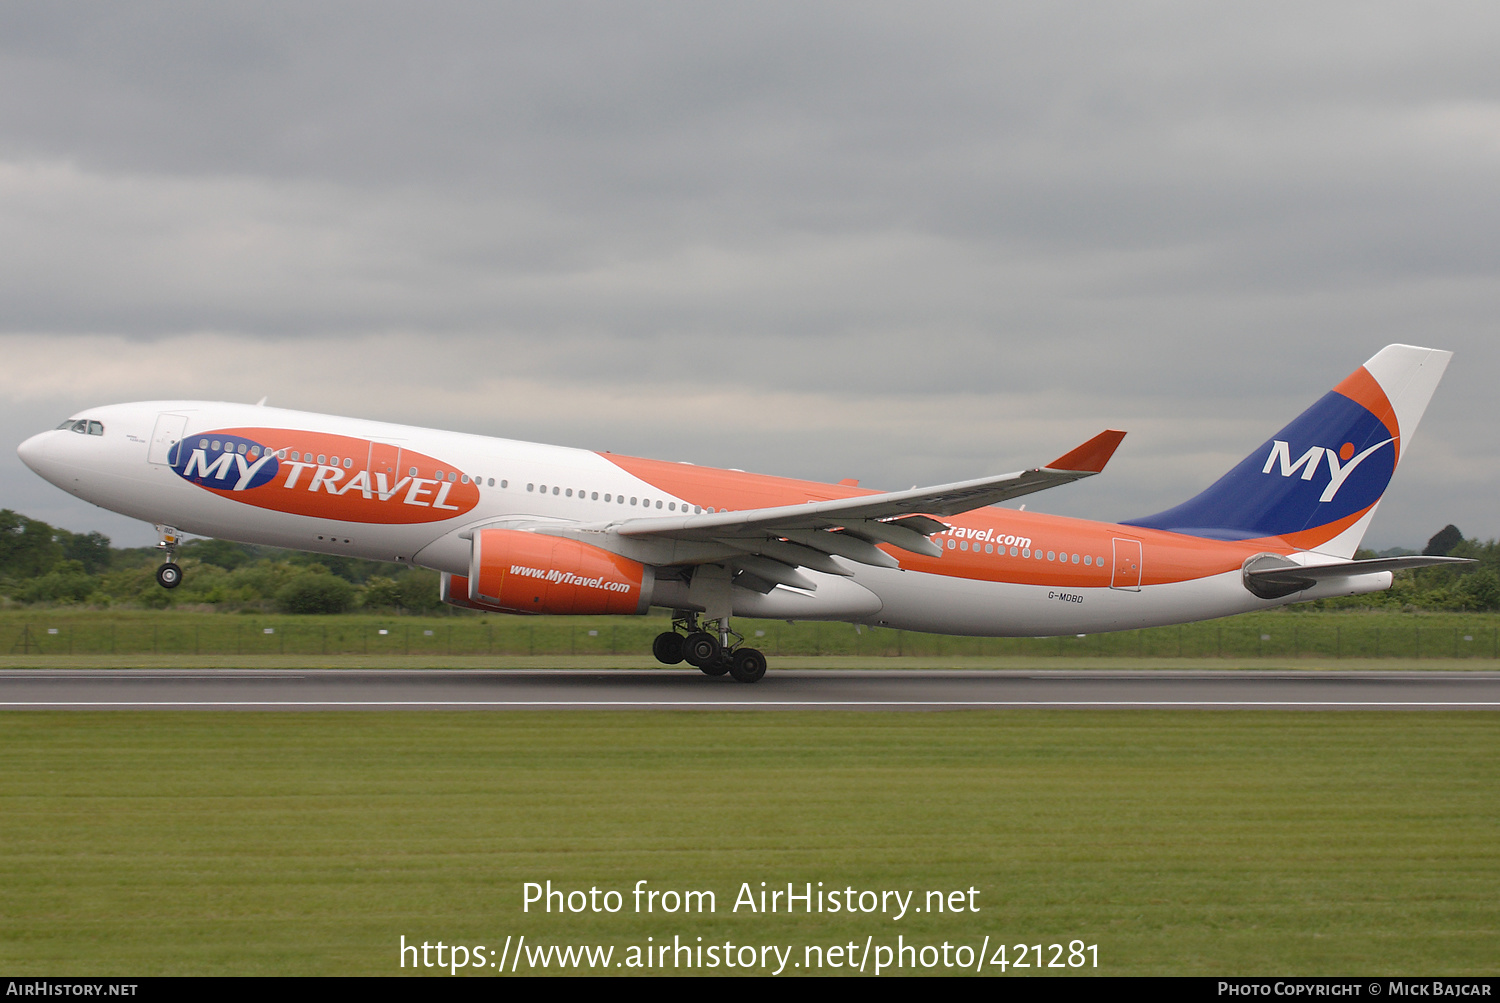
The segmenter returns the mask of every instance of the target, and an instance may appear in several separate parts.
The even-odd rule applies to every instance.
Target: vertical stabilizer
[[[1451,352],[1404,345],[1386,347],[1201,494],[1173,508],[1128,524],[1218,539],[1240,540],[1277,537],[1293,546],[1345,558],[1352,557],[1450,359]]]

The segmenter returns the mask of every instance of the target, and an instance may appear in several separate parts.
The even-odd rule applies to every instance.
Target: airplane
[[[731,628],[732,616],[833,621],[952,634],[995,636],[1082,634],[1180,623],[1389,588],[1394,570],[1456,561],[1436,556],[1354,560],[1355,551],[1450,359],[1449,351],[1389,345],[1197,496],[1163,512],[1114,524],[998,507],[1003,502],[1101,473],[1125,434],[1109,429],[1041,467],[924,488],[883,491],[562,447],[235,403],[156,401],[91,408],[21,443],[18,456],[41,477],[88,502],[156,525],[165,559],[156,578],[168,590],[183,580],[174,555],[183,533],[439,570],[443,601],[468,609],[527,614],[643,614],[653,606],[672,610],[672,626],[652,643],[656,659],[749,683],[763,678],[767,659]]]

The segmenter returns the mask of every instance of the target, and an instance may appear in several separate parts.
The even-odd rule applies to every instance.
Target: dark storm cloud
[[[1429,343],[1461,352],[1411,460],[1425,482],[1464,485],[1459,514],[1434,514],[1413,489],[1401,539],[1412,543],[1428,519],[1497,535],[1500,523],[1468,485],[1499,487],[1493,435],[1499,215],[1500,77],[1491,69],[1498,16],[1483,5],[947,5],[937,8],[860,4],[227,4],[9,4],[0,10],[0,336],[54,348],[72,367],[92,366],[68,342],[183,356],[206,344],[238,366],[176,365],[195,396],[274,395],[280,403],[591,444],[603,433],[634,450],[819,477],[839,457],[858,468],[831,473],[909,483],[1019,465],[1109,423],[1136,429],[1110,491],[1083,485],[1051,507],[1117,517],[1178,501],[1388,341]],[[147,369],[109,367],[46,394],[48,405],[162,395]],[[616,404],[549,417],[540,402],[588,397]]]

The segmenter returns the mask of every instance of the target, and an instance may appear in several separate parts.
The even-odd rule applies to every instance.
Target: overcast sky
[[[1449,521],[1471,536],[1500,537],[1500,69],[1500,9],[1491,4],[977,4],[256,3],[0,5],[0,396],[0,506],[133,546],[155,542],[152,529],[77,502],[33,475],[13,455],[20,440],[91,404],[174,397],[252,401],[783,474],[894,489],[1039,465],[1107,426],[1130,432],[1105,475],[1028,500],[1038,510],[1117,520],[1165,509],[1201,489],[1380,348],[1401,341],[1458,352],[1365,542],[1418,546]]]

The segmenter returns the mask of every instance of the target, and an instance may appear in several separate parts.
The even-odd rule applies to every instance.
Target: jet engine
[[[451,603],[518,613],[555,614],[641,614],[648,610],[656,581],[651,567],[594,546],[569,539],[513,530],[491,529],[477,531],[473,536],[467,596],[454,595]],[[463,578],[455,576],[449,584],[456,594]]]

